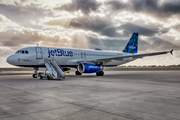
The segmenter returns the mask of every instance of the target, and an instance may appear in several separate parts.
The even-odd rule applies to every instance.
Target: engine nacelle
[[[80,73],[95,73],[100,71],[104,69],[103,68],[101,65],[93,63],[81,63],[77,66],[79,67],[77,68]]]

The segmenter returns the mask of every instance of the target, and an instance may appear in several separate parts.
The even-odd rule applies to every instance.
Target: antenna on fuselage
[[[38,41],[40,42],[36,45],[39,46],[42,42],[43,41]]]

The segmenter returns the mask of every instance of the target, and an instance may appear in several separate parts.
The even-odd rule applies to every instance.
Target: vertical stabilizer
[[[123,51],[123,52],[132,53],[137,53],[138,49],[138,33],[133,33],[133,34],[130,39],[125,48]]]

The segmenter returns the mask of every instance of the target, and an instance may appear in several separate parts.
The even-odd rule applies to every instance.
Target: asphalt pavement
[[[95,76],[95,74],[85,74],[81,76],[75,76],[73,71],[66,75],[66,79],[61,81],[55,80],[45,80],[34,79],[29,75],[6,75],[0,76],[0,120],[180,120],[180,71],[176,70],[177,71],[105,71],[105,76]]]

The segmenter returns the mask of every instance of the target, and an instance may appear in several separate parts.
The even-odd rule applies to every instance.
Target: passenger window
[[[20,52],[23,54],[24,54],[24,51]]]

